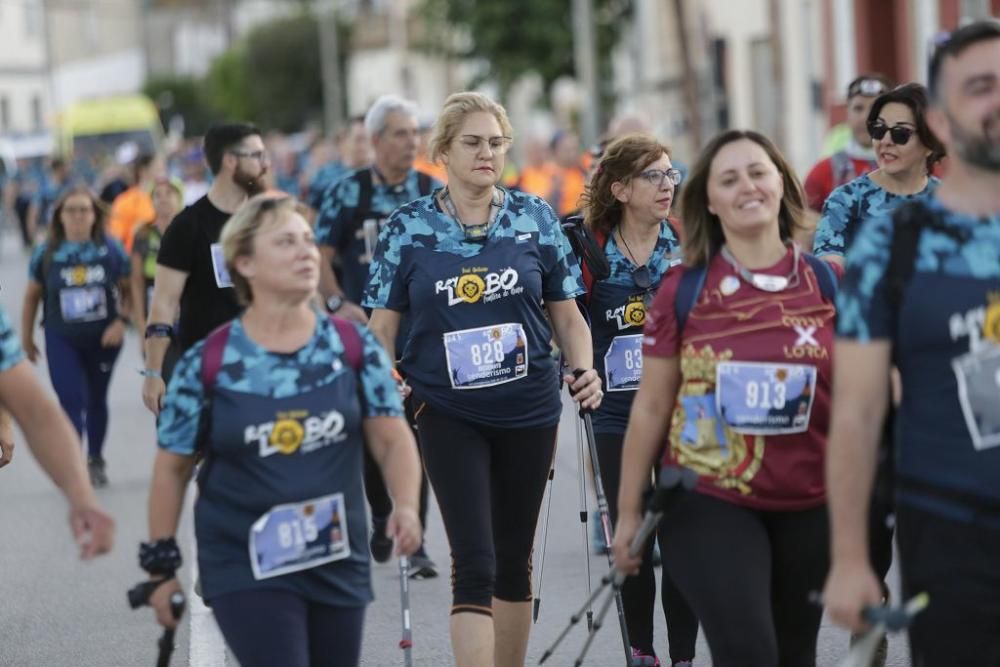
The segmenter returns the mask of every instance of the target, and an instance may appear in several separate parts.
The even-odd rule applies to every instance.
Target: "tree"
[[[181,116],[184,121],[185,133],[189,135],[202,135],[211,124],[214,113],[205,98],[202,84],[198,79],[188,76],[160,76],[148,79],[143,88],[143,93],[155,102],[160,112],[161,123],[168,128],[171,119],[176,116]]]
[[[539,73],[547,90],[561,76],[574,75],[572,17],[570,0],[509,0],[486,2],[479,0],[423,0],[419,10],[431,28],[427,48],[442,51],[448,56],[465,59],[476,59],[486,64],[479,80],[491,79],[497,83],[503,97],[520,77],[529,73]],[[618,42],[625,19],[631,10],[631,0],[594,0],[597,43],[600,79],[605,82],[603,98],[610,96],[611,51]]]

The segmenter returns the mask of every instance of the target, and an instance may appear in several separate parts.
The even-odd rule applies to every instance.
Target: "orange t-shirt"
[[[115,237],[122,242],[127,252],[131,252],[134,231],[142,224],[153,220],[156,216],[151,197],[145,190],[137,186],[133,186],[117,197],[112,204],[109,220],[109,232]]]
[[[447,171],[443,165],[431,162],[422,158],[417,158],[414,162],[413,166],[416,171],[424,173],[444,184],[448,184]]]
[[[579,209],[580,205],[580,200],[585,191],[586,185],[586,172],[582,166],[567,167],[555,167],[552,179],[552,187],[547,198],[560,217],[567,215]]]

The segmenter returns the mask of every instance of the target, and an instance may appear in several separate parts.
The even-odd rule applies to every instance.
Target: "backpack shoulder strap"
[[[431,176],[418,170],[417,175],[418,191],[421,196],[425,196],[431,193],[432,189],[432,181]]]
[[[674,310],[678,333],[679,337],[684,330],[688,316],[693,309],[704,286],[708,271],[708,264],[694,267],[684,267],[675,297]]]
[[[586,261],[581,261],[581,268],[583,280],[586,291],[585,299],[589,303],[591,293],[592,293],[594,284],[596,281],[594,275]],[[594,230],[593,232],[595,241],[599,247],[604,248],[606,245],[608,237],[602,230]]]
[[[811,254],[803,254],[804,258],[811,268],[817,280],[821,294],[826,301],[834,302],[837,290],[837,276],[828,262]]]
[[[921,201],[917,200],[904,203],[895,209],[892,216],[892,237],[889,258],[886,271],[889,293],[889,301],[896,309],[901,304],[904,292],[914,272],[919,239],[923,229],[937,214]]]
[[[339,317],[334,316],[330,316],[330,320],[337,332],[344,347],[344,357],[350,367],[359,375],[363,365],[363,343],[361,337],[353,323]]]
[[[214,390],[218,374],[222,365],[224,353],[231,327],[231,321],[215,329],[206,337],[202,352],[201,380],[207,394],[211,395]]]
[[[367,217],[370,211],[373,192],[373,181],[371,168],[366,168],[358,171],[355,176],[359,184],[359,193],[357,206],[355,210],[355,222],[359,224]]]

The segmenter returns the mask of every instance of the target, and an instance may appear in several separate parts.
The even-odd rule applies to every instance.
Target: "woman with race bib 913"
[[[647,308],[670,267],[680,263],[680,243],[668,216],[681,175],[671,164],[668,149],[649,135],[630,135],[614,141],[606,148],[585,195],[585,224],[605,253],[611,271],[607,279],[593,281],[585,268],[586,304],[590,320],[594,349],[594,364],[608,393],[593,418],[598,457],[612,522],[617,520],[622,445],[632,403],[642,372],[642,329]],[[652,561],[653,539],[643,551],[643,562],[638,575],[627,579],[621,592],[633,657],[654,656],[653,631],[656,583]],[[672,664],[690,664],[694,657],[698,621],[664,570],[661,599],[667,621]]]
[[[36,248],[30,263],[30,276],[22,307],[22,344],[26,355],[34,363],[41,357],[33,336],[38,305],[43,303],[43,325],[49,374],[60,403],[83,440],[86,434],[89,475],[95,488],[108,484],[103,450],[108,426],[108,394],[113,370],[124,340],[130,303],[129,260],[121,244],[105,233],[106,215],[102,204],[86,187],[72,188],[57,201],[46,240]]]
[[[291,198],[260,195],[247,201],[223,227],[221,239],[226,265],[245,310],[240,317],[214,331],[184,354],[173,373],[158,426],[159,445],[150,492],[150,541],[140,546],[140,565],[160,584],[150,598],[160,624],[175,627],[168,600],[179,587],[175,576],[182,563],[175,535],[196,453],[204,454],[194,515],[201,589],[233,654],[243,667],[307,666],[357,667],[366,605],[372,600],[362,468],[362,448],[367,446],[382,469],[395,506],[386,526],[400,553],[411,554],[421,542],[416,506],[420,474],[417,454],[387,357],[372,335],[353,323],[329,318],[310,306],[319,281],[319,253],[310,227]]]
[[[791,240],[803,217],[804,202],[800,183],[773,144],[759,133],[729,130],[712,140],[693,169],[682,195],[685,268],[667,275],[646,318],[643,347],[644,368],[625,439],[614,553],[619,567],[634,572],[640,564],[626,550],[640,522],[640,499],[654,461],[662,451],[664,463],[690,467],[700,475],[698,486],[669,507],[661,523],[664,565],[701,622],[716,666],[815,666],[816,641],[822,609],[808,600],[824,579],[828,563],[824,473],[825,443],[829,417],[830,368],[836,276],[828,263],[803,254]]]
[[[400,365],[413,391],[424,463],[441,510],[453,557],[452,645],[458,667],[523,666],[531,620],[530,560],[537,518],[552,457],[561,409],[558,370],[549,345],[554,332],[572,368],[586,370],[579,378],[566,377],[575,396],[587,409],[597,407],[603,394],[593,365],[589,330],[573,299],[584,291],[569,246],[552,209],[539,198],[498,188],[512,131],[505,109],[482,94],[461,92],[448,98],[438,119],[431,144],[432,159],[445,163],[449,186],[395,210],[381,234],[363,306],[374,308],[369,325],[391,353],[400,321],[405,314],[411,327]]]

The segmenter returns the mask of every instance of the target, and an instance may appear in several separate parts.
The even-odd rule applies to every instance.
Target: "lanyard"
[[[783,291],[789,288],[797,286],[799,282],[799,261],[801,252],[797,244],[793,244],[793,270],[788,276],[776,276],[752,272],[742,265],[735,259],[726,246],[722,247],[721,252],[722,256],[745,282],[760,290],[774,293]]]
[[[401,183],[395,184],[389,184],[384,175],[383,175],[374,164],[371,167],[372,172],[376,175],[383,185],[387,187],[393,196],[398,196],[405,193],[407,180],[405,178]]]
[[[486,241],[491,226],[497,217],[503,202],[502,191],[494,187],[493,195],[490,206],[490,213],[487,222],[477,225],[467,225],[462,223],[447,187],[445,187],[442,194],[442,203],[447,212],[461,227],[466,241],[481,243]]]

